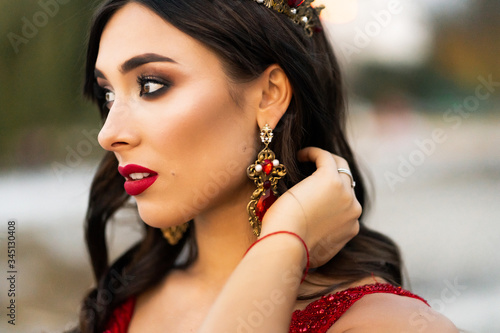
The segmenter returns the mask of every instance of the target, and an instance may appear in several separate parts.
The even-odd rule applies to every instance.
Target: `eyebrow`
[[[125,74],[136,68],[148,63],[157,62],[167,62],[177,64],[177,62],[171,58],[160,55],[153,53],[145,53],[147,54],[138,55],[131,58],[123,63],[119,68],[120,72],[123,74]],[[104,75],[99,69],[95,69],[94,73],[96,78],[101,78],[105,79]]]

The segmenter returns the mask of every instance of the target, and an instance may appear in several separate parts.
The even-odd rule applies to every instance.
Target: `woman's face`
[[[245,102],[246,94],[240,96],[238,105],[231,96],[236,91],[243,91],[253,83],[235,84],[228,79],[217,56],[203,45],[174,27],[145,7],[132,3],[123,7],[110,19],[102,34],[96,66],[97,82],[107,96],[109,111],[106,121],[99,135],[99,142],[104,149],[113,151],[119,163],[121,172],[127,179],[125,187],[128,193],[135,196],[142,219],[151,226],[164,227],[182,223],[200,214],[206,213],[220,205],[238,201],[243,196],[248,198],[252,191],[252,186],[246,175],[246,168],[253,160],[256,147],[256,121],[255,108]]]

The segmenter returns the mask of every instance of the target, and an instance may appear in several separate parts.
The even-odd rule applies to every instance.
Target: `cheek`
[[[155,194],[144,199],[138,198],[139,211],[143,220],[149,224],[158,227],[177,224],[187,221],[218,203],[229,200],[241,193],[242,199],[252,194],[252,184],[246,173],[247,167],[254,162],[258,151],[255,122],[245,111],[238,109],[228,95],[200,94],[195,97],[191,94],[187,96],[177,96],[174,103],[170,103],[163,109],[158,111],[161,116],[152,121],[148,136],[149,146],[155,148],[152,152],[156,159],[163,177],[159,178]],[[175,104],[175,109],[167,106]]]
[[[166,125],[159,125],[155,135],[159,139],[158,146],[158,152],[167,158],[174,173],[180,176],[188,174],[195,178],[204,174],[203,170],[216,171],[223,169],[230,169],[235,166],[249,161],[249,151],[255,151],[255,125],[248,113],[238,108],[227,93],[214,94],[215,91],[223,91],[223,87],[208,89],[201,89],[205,94],[179,94],[172,105],[176,108],[169,109],[166,116],[158,122]]]

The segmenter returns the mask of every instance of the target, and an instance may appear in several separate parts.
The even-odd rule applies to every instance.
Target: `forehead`
[[[170,57],[179,63],[193,66],[219,63],[215,54],[198,41],[179,30],[145,6],[135,3],[129,3],[115,13],[106,25],[101,36],[98,57],[96,63],[96,68],[103,69],[118,66],[127,60],[139,54],[154,53]]]

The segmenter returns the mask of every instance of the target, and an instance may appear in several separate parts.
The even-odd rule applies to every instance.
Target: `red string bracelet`
[[[305,242],[298,234],[288,231],[277,231],[266,235],[260,238],[253,243],[247,250],[244,255],[245,256],[257,243],[270,236],[278,234],[288,234],[292,235],[296,237],[301,241],[305,248],[306,252],[307,260],[306,267],[304,271],[304,274],[301,280],[301,284],[304,281],[307,275],[309,268],[310,264],[310,260],[309,251],[307,246]]]

